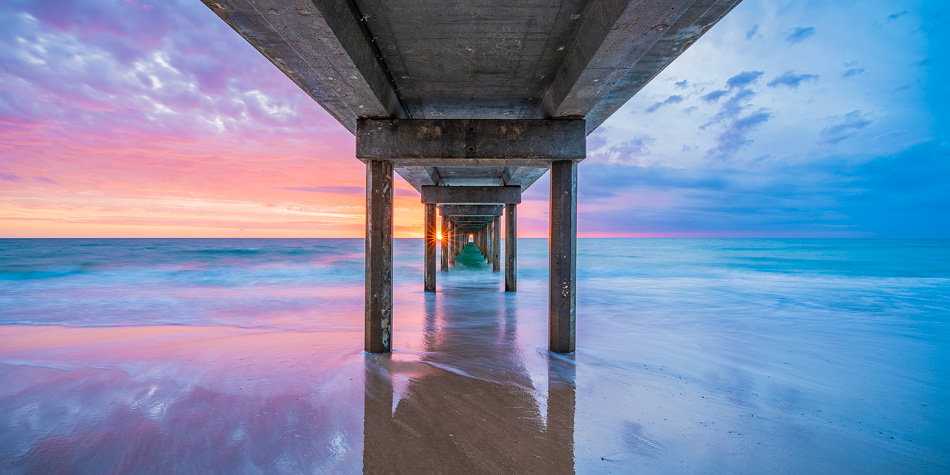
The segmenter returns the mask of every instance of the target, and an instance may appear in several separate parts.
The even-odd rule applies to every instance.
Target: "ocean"
[[[547,240],[519,239],[518,292],[504,292],[504,279],[471,249],[447,272],[438,272],[438,292],[423,292],[423,242],[414,238],[394,240],[393,354],[363,353],[363,239],[0,239],[0,473],[371,473],[384,472],[525,473],[950,473],[950,240],[806,239],[578,239],[577,352],[567,356],[547,353]]]

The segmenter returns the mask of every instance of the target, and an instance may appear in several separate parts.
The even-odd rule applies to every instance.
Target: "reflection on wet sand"
[[[575,368],[572,357],[548,357],[546,371],[546,388],[535,388],[538,375],[530,374],[517,338],[516,315],[494,288],[447,288],[442,293],[426,295],[423,342],[426,350],[418,354],[366,355],[365,371],[363,472],[368,473],[400,472],[411,473],[574,473]],[[496,314],[467,310],[465,302],[488,299],[503,302]]]
[[[5,473],[52,473],[75,472],[236,473],[253,472],[302,473],[380,473],[574,472],[575,365],[572,357],[551,357],[537,341],[519,336],[519,304],[495,286],[491,275],[472,271],[436,294],[411,294],[400,315],[405,328],[392,356],[362,354],[359,330],[304,331],[226,327],[158,326],[81,327],[12,325],[0,326],[0,470]],[[541,336],[535,327],[529,332],[535,340]],[[362,412],[358,402],[360,391],[364,393]]]
[[[347,403],[359,395],[358,368],[351,365],[360,352],[347,356],[342,344],[313,345],[314,332],[239,330],[230,328],[170,326],[97,328],[0,326],[0,339],[9,343],[0,353],[0,473],[209,473],[358,471],[359,460],[352,457],[359,446],[357,407],[350,411]],[[351,340],[358,344],[359,333],[354,333]],[[323,365],[323,371],[312,371],[315,365]]]

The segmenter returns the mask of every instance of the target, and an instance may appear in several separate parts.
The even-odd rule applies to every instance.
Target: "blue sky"
[[[786,2],[746,0],[588,138],[588,159],[582,166],[582,224],[595,229],[613,226],[647,232],[716,235],[811,236],[950,237],[950,220],[942,217],[950,208],[950,165],[947,146],[947,51],[950,14],[940,3],[882,1]],[[618,216],[624,226],[608,222]]]
[[[937,1],[795,1],[745,0],[588,138],[588,157],[579,167],[579,235],[588,236],[950,237],[950,184],[948,106],[950,8]],[[362,236],[363,171],[354,156],[352,136],[197,0],[90,0],[71,2],[13,0],[0,7],[0,236],[275,236]],[[527,191],[520,215],[522,236],[547,235],[547,177]],[[407,183],[397,183],[396,236],[421,234],[422,207]]]

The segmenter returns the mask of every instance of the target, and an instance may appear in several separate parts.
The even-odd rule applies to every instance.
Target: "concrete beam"
[[[366,201],[365,298],[365,351],[373,353],[387,353],[391,351],[392,318],[393,303],[392,290],[393,202],[393,169],[391,163],[384,161],[372,161],[367,163]]]
[[[683,52],[694,43],[737,5],[742,0],[697,0],[677,21],[664,31],[662,37],[629,68],[624,75],[596,104],[586,115],[588,134],[595,129],[645,86]]]
[[[443,215],[462,216],[480,216],[489,217],[500,216],[503,214],[504,206],[500,205],[454,205],[446,204],[438,206]]]
[[[470,166],[512,166],[527,165],[530,158],[545,161],[570,159],[581,160],[586,156],[586,140],[585,125],[583,119],[559,120],[500,120],[457,119],[429,120],[360,119],[357,124],[357,136],[356,156],[362,160],[386,159],[394,161],[398,167],[426,164],[430,166],[450,166],[446,159]],[[506,160],[502,165],[486,165],[484,160]],[[478,165],[472,164],[473,159],[481,159]]]
[[[490,216],[473,216],[463,215],[461,216],[449,215],[450,221],[457,224],[462,223],[479,224],[483,225],[491,221],[492,217]]]
[[[355,134],[357,117],[387,117],[410,118],[391,77],[381,64],[372,42],[367,37],[356,14],[348,3],[329,0],[202,0],[208,7],[330,113],[338,122]]]
[[[519,204],[521,200],[521,187],[513,186],[480,187],[468,186],[423,186],[421,193],[422,202],[426,204],[432,203],[445,204]]]
[[[594,0],[585,13],[572,40],[562,63],[541,101],[541,107],[545,117],[586,117],[587,134],[591,132],[671,62],[741,0],[671,0],[648,2],[629,0]],[[666,38],[683,38],[673,49],[658,42]],[[645,82],[642,74],[627,74],[632,70],[649,71],[649,77]],[[649,60],[644,64],[639,64],[642,58],[661,55],[662,61]],[[711,9],[722,13],[714,15],[708,14]]]

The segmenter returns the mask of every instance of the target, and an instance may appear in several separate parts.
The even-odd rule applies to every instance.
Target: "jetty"
[[[393,176],[396,172],[419,192],[425,209],[425,291],[436,291],[436,244],[441,242],[441,271],[447,271],[464,245],[471,240],[497,272],[501,272],[501,222],[504,215],[504,266],[506,291],[517,290],[517,207],[525,190],[550,170],[549,349],[560,354],[575,351],[577,167],[586,155],[586,137],[731,10],[740,0],[455,0],[436,2],[417,0],[202,0],[205,4],[356,136],[356,157],[366,164],[365,351],[376,353],[392,351],[392,318]]]

